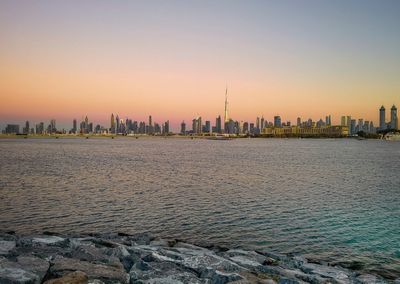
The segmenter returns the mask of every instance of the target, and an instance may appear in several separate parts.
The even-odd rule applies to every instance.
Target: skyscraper
[[[349,133],[352,135],[356,133],[356,120],[354,119],[352,119],[350,123],[351,127],[350,125]]]
[[[169,120],[167,120],[163,125],[162,129],[163,128],[162,134],[167,135],[168,135],[170,131],[169,126]]]
[[[85,125],[84,129],[85,127],[84,131],[85,133],[89,133],[89,121],[87,115],[85,118],[85,122],[84,127]]]
[[[116,134],[115,121],[114,116],[115,115],[111,114],[111,121],[110,128],[110,132],[114,134],[115,132]]]
[[[30,128],[29,121],[26,121],[25,127],[23,129],[23,134],[29,134],[30,130]]]
[[[347,126],[346,117],[347,116],[342,116],[341,119],[341,126]]]
[[[192,130],[193,134],[201,134],[202,132],[202,121],[201,117],[196,117],[198,118],[193,119],[192,124]]]
[[[379,111],[379,126],[380,130],[384,130],[386,129],[385,112],[385,107],[382,105]]]
[[[221,116],[219,115],[216,119],[216,132],[218,133],[222,133],[222,127]]]
[[[77,130],[77,121],[75,118],[73,121],[73,126],[71,132],[74,134],[76,134]]]
[[[224,120],[225,125],[228,121],[229,122],[228,106],[227,88],[226,86],[225,100],[225,104],[224,119]]]
[[[346,121],[348,130],[350,130],[351,126],[351,121],[352,117],[351,116],[347,116]]]
[[[393,105],[391,109],[391,113],[390,128],[393,129],[398,129],[398,124],[397,109],[395,105]]]
[[[119,133],[120,131],[120,122],[119,117],[117,114],[116,117],[115,122],[116,120],[115,129],[115,134]]]
[[[357,128],[358,126],[358,131],[363,131],[364,121],[363,119],[359,119],[358,121],[358,125]]]
[[[256,131],[258,135],[260,132],[260,119],[258,116],[256,119]]]
[[[243,125],[243,130],[242,130],[244,134],[248,134],[249,132],[249,123],[248,122],[244,122]]]
[[[57,129],[56,131],[56,121],[55,119],[51,119],[50,124],[50,133],[56,133]]]
[[[183,120],[181,124],[181,129],[180,133],[183,135],[187,134],[186,133],[186,124]]]
[[[275,116],[274,119],[274,127],[282,127],[281,118],[280,116]]]
[[[203,132],[207,133],[211,133],[211,122],[209,121],[205,121],[204,131]]]
[[[325,122],[326,126],[331,126],[331,115],[327,115],[329,116],[326,116]]]
[[[154,130],[153,132],[153,126],[152,117],[153,116],[149,115],[148,122],[148,134],[153,134]]]
[[[36,124],[36,134],[44,134],[44,123],[42,122],[38,123],[40,124]]]

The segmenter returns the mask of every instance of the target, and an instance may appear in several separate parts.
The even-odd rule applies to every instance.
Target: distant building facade
[[[7,124],[6,128],[5,129],[5,133],[8,134],[17,134],[21,133],[19,131],[20,126],[16,124]]]

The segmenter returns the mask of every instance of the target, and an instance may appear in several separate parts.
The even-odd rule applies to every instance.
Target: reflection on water
[[[0,229],[24,233],[48,230],[66,233],[75,232],[105,232],[122,231],[130,233],[148,231],[160,236],[181,238],[194,242],[205,242],[250,249],[268,249],[284,253],[303,254],[310,258],[376,272],[391,278],[400,276],[400,143],[377,141],[289,139],[240,139],[229,141],[148,138],[142,139],[54,139],[0,140]]]

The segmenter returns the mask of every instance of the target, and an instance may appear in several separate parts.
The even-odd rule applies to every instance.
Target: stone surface
[[[37,284],[41,283],[40,277],[32,272],[28,271],[22,267],[19,263],[9,261],[3,258],[4,259],[0,259],[0,283],[5,284]]]
[[[43,279],[45,276],[48,270],[50,265],[49,262],[43,259],[33,256],[26,256],[22,255],[24,256],[18,256],[17,261],[18,264],[26,270],[27,270],[39,276],[39,279]]]
[[[12,250],[14,250],[16,246],[16,242],[12,240],[13,241],[4,240],[0,240],[0,256],[9,254]]]
[[[188,271],[180,267],[173,263],[169,262],[152,262],[150,263],[140,262],[135,264],[132,268],[130,272],[130,283],[195,283],[206,283],[205,280],[202,280],[197,277],[196,273]]]
[[[65,241],[65,239],[57,236],[49,236],[45,235],[47,236],[36,237],[32,239],[32,243],[42,244],[47,245],[52,245],[59,244]]]
[[[377,276],[369,274],[362,274],[356,278],[358,282],[358,283],[363,284],[375,284],[386,283],[383,280],[378,278]]]
[[[43,283],[46,284],[84,284],[88,283],[88,277],[86,274],[86,273],[79,271],[74,271],[76,272],[69,273],[59,278],[49,280]]]
[[[87,274],[90,279],[98,279],[105,282],[110,283],[129,283],[129,276],[121,267],[117,267],[108,265],[92,263],[87,261],[83,261],[75,259],[69,258],[60,257],[55,259],[53,264],[50,269],[50,274],[58,277],[63,276],[71,272],[77,271],[81,271]]]
[[[176,240],[163,240],[154,238],[151,234],[139,234],[131,235],[119,233],[109,234],[92,234],[84,236],[59,236],[53,233],[36,236],[21,236],[5,233],[0,235],[0,283],[35,283],[42,283],[46,279],[46,284],[69,283],[87,283],[98,284],[121,283],[183,283],[216,284],[232,283],[239,284],[294,284],[311,283],[315,284],[336,283],[352,283],[357,284],[368,283],[388,283],[380,277],[369,274],[364,274],[337,266],[330,266],[324,263],[310,263],[302,256],[287,256],[261,251],[249,251],[209,245],[202,247]],[[396,279],[395,284],[400,284]]]
[[[325,266],[317,264],[308,263],[303,265],[301,269],[305,272],[307,273],[311,273],[322,277],[331,279],[335,279],[336,282],[341,283],[351,283],[350,278],[348,274],[343,270],[335,267]]]

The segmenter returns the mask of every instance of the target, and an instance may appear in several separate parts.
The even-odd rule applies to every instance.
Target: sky
[[[383,104],[388,110],[393,104],[400,105],[400,1],[394,0],[289,0],[266,0],[258,1],[218,0],[102,1],[52,0],[46,1],[0,0],[0,124],[45,121],[56,118],[59,126],[71,129],[73,118],[80,119],[87,115],[91,121],[108,127],[111,113],[137,120],[146,120],[151,113],[155,122],[170,120],[175,130],[183,119],[188,123],[197,115],[214,123],[216,115],[223,116],[225,88],[228,87],[230,116],[236,120],[253,121],[260,115],[271,121],[274,115],[280,115],[284,121],[295,121],[298,116],[317,120],[331,114],[335,123],[339,123],[342,114],[378,122],[378,108]]]

